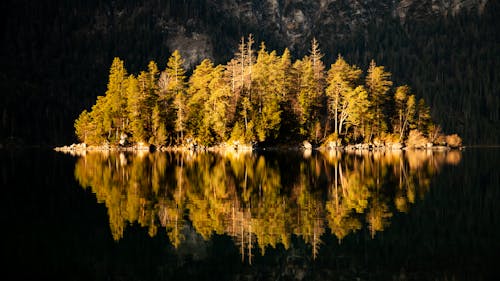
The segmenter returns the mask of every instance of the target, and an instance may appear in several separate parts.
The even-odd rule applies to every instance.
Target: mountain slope
[[[205,56],[223,64],[233,56],[240,37],[253,32],[257,42],[264,40],[270,49],[290,48],[296,58],[308,53],[311,38],[316,37],[325,56],[325,64],[330,65],[340,52],[348,61],[365,69],[372,58],[392,72],[395,82],[409,84],[420,97],[424,97],[433,109],[433,116],[446,132],[459,132],[467,144],[500,143],[500,77],[496,71],[499,67],[498,1],[476,0],[369,0],[332,0],[312,1],[284,0],[222,1],[210,0],[176,1],[148,0],[138,4],[134,1],[123,0],[111,1],[5,1],[0,4],[5,16],[1,18],[2,34],[0,84],[0,143],[16,142],[58,144],[73,141],[73,120],[82,109],[89,108],[96,96],[104,94],[109,66],[113,57],[118,56],[125,60],[127,69],[132,73],[144,68],[150,60],[155,60],[162,70],[171,51],[179,49],[191,68]]]

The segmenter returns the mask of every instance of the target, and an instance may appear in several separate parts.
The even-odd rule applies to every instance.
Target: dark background
[[[500,144],[500,78],[499,1],[489,1],[481,14],[474,10],[464,10],[455,15],[438,15],[430,13],[428,7],[413,5],[404,22],[384,11],[383,1],[366,4],[370,13],[355,16],[347,1],[338,1],[330,7],[329,18],[309,19],[309,25],[301,39],[292,43],[284,30],[269,28],[272,24],[266,21],[266,13],[273,12],[259,0],[247,1],[251,11],[261,17],[251,21],[227,11],[227,1],[194,0],[174,1],[150,0],[143,1],[57,0],[49,1],[5,0],[0,5],[3,15],[0,19],[0,145],[57,145],[75,142],[73,121],[83,109],[89,109],[97,96],[105,93],[108,71],[113,57],[119,56],[124,60],[129,73],[136,73],[154,59],[163,70],[171,51],[168,46],[174,35],[172,30],[181,30],[188,36],[194,32],[208,35],[212,52],[211,57],[218,63],[226,63],[233,55],[240,37],[253,32],[257,42],[264,40],[269,49],[281,50],[291,46],[293,56],[298,59],[309,51],[311,37],[316,37],[324,54],[325,65],[329,66],[340,53],[350,62],[365,69],[372,58],[392,73],[395,84],[409,84],[418,97],[424,97],[432,109],[432,117],[441,125],[446,133],[459,133],[467,144]],[[286,15],[298,8],[303,10],[306,17],[315,11],[314,0],[285,4],[291,1],[278,1]],[[163,28],[160,22],[166,19],[170,28]],[[345,18],[347,13],[353,21],[354,27]]]
[[[0,150],[0,183],[3,188],[0,218],[3,228],[0,241],[3,270],[0,275],[5,280],[316,280],[496,280],[500,255],[498,204],[500,197],[500,175],[497,170],[500,157],[500,148],[470,148],[462,152],[462,161],[455,166],[446,166],[433,178],[429,191],[413,205],[407,214],[397,213],[390,219],[391,225],[371,239],[368,227],[345,237],[341,243],[327,230],[321,237],[322,242],[317,260],[311,258],[311,246],[294,236],[290,248],[286,250],[280,244],[274,249],[269,247],[264,256],[255,255],[252,265],[241,261],[238,248],[230,237],[217,235],[208,242],[199,237],[177,249],[173,248],[163,228],[151,239],[146,228],[136,224],[126,226],[123,238],[117,242],[112,239],[106,205],[98,202],[90,188],[83,189],[73,177],[76,157],[43,149],[23,150]],[[192,253],[198,251],[198,259]]]

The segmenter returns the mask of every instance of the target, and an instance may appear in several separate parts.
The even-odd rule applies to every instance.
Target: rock
[[[303,144],[302,143],[304,149],[308,150],[312,149],[312,144],[308,141],[304,141]]]

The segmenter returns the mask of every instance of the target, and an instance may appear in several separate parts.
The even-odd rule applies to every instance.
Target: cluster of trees
[[[313,256],[317,255],[321,242],[321,238],[328,230],[340,240],[352,233],[367,228],[372,236],[384,230],[390,223],[390,219],[396,212],[407,212],[414,203],[425,196],[429,189],[432,176],[445,164],[454,164],[460,161],[460,151],[429,154],[424,151],[409,151],[405,153],[382,153],[358,155],[330,152],[306,158],[294,154],[283,157],[276,155],[237,154],[226,152],[225,156],[211,153],[184,154],[150,153],[144,155],[89,153],[76,162],[75,177],[83,188],[90,187],[100,203],[104,203],[107,207],[112,235],[117,240],[122,238],[127,225],[138,224],[148,229],[151,236],[155,236],[160,228],[165,229],[172,244],[177,247],[183,240],[183,228],[187,225],[192,225],[195,231],[205,239],[209,239],[213,234],[225,234],[231,236],[240,249],[242,257],[251,257],[253,247],[257,245],[262,252],[281,243],[286,248],[290,247],[292,234],[302,238],[311,248]]]
[[[317,41],[313,38],[309,55],[293,62],[287,49],[280,55],[275,51],[268,52],[263,42],[258,51],[254,51],[254,40],[251,34],[246,41],[243,37],[235,57],[224,65],[215,65],[208,59],[203,60],[188,78],[179,50],[173,52],[163,72],[159,70],[155,62],[150,61],[147,71],[141,71],[138,75],[128,74],[121,59],[115,58],[111,66],[107,90],[104,96],[100,96],[90,112],[84,110],[75,123],[76,134],[81,141],[90,144],[124,144],[125,138],[130,142],[141,142],[158,146],[182,144],[189,140],[205,145],[213,145],[230,140],[247,143],[260,142],[288,142],[295,140],[308,139],[318,144],[325,141],[370,142],[374,140],[396,142],[403,142],[411,130],[417,130],[426,137],[437,137],[438,128],[432,122],[429,108],[422,99],[418,100],[407,85],[394,87],[390,78],[391,74],[372,60],[365,76],[359,67],[348,64],[340,54],[328,70],[324,65]]]

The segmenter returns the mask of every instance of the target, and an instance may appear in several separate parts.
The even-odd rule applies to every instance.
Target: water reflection
[[[214,234],[230,235],[240,251],[241,258],[251,263],[253,255],[265,253],[266,249],[281,244],[287,250],[290,246],[292,236],[300,237],[310,246],[312,258],[316,257],[322,243],[321,237],[328,232],[336,236],[340,243],[347,235],[367,227],[372,237],[390,225],[391,218],[395,212],[408,212],[416,200],[422,200],[429,189],[431,179],[445,164],[457,164],[461,158],[461,152],[398,151],[394,152],[372,152],[344,154],[334,152],[314,153],[306,157],[296,153],[190,153],[87,153],[79,157],[75,169],[75,177],[83,188],[90,187],[98,202],[106,204],[112,236],[116,241],[122,238],[127,225],[136,223],[148,229],[150,235],[155,236],[159,228],[164,228],[172,244],[177,247],[184,241],[185,227],[190,226],[207,241]]]

